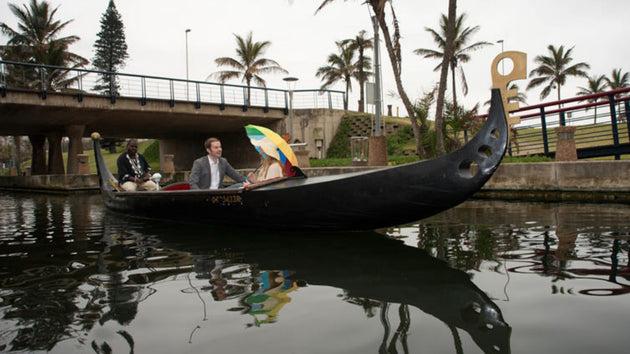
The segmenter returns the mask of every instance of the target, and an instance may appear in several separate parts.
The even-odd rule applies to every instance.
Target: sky
[[[235,35],[246,36],[251,30],[254,41],[271,41],[270,47],[263,56],[276,61],[290,73],[264,75],[268,87],[286,89],[287,85],[282,79],[287,76],[298,77],[294,89],[318,89],[322,82],[315,74],[318,68],[327,65],[328,54],[336,53],[335,41],[353,38],[362,30],[366,30],[369,38],[374,36],[370,11],[362,0],[336,0],[315,14],[322,0],[116,0],[115,4],[123,19],[130,58],[120,72],[186,79],[186,38],[188,43],[188,70],[190,80],[206,80],[209,74],[222,70],[213,63],[217,57],[236,57]],[[471,53],[471,60],[463,65],[470,92],[464,98],[458,86],[458,97],[468,109],[489,99],[491,85],[490,68],[493,58],[504,50],[515,50],[527,53],[527,73],[536,67],[534,57],[548,54],[547,45],[573,47],[574,63],[585,62],[591,66],[590,75],[610,75],[614,68],[630,71],[630,47],[625,43],[630,0],[459,0],[457,14],[466,13],[466,27],[480,26],[478,32],[472,36],[471,42],[486,41],[494,44]],[[448,10],[448,0],[401,0],[393,2],[401,31],[403,85],[410,99],[415,100],[431,89],[439,81],[439,72],[432,71],[439,62],[434,59],[425,59],[412,52],[419,48],[437,48],[426,28],[438,29],[440,16]],[[100,19],[110,0],[48,0],[51,5],[59,7],[55,18],[64,21],[74,19],[62,34],[79,36],[81,40],[71,47],[72,51],[91,60],[94,55],[94,43],[100,28]],[[392,104],[394,113],[398,107],[401,116],[406,116],[402,103],[388,94],[397,90],[384,44],[381,44],[383,100],[384,105]],[[0,20],[15,29],[17,23],[7,4],[28,4],[29,0],[0,0]],[[574,97],[578,87],[588,85],[585,78],[571,78],[562,89],[562,98]],[[542,87],[526,91],[528,105],[540,103],[539,95]],[[359,94],[358,84],[354,81],[349,100],[351,110],[355,110]],[[523,92],[529,80],[516,81]],[[330,89],[346,90],[341,82]],[[543,101],[556,100],[554,92]],[[0,42],[5,43],[8,38],[0,36]],[[506,73],[512,68],[508,62]],[[186,28],[191,30],[186,37]]]

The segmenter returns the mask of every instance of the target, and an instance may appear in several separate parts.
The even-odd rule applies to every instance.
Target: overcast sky
[[[317,68],[326,64],[327,55],[336,51],[335,41],[352,38],[361,30],[368,30],[369,37],[373,37],[370,12],[362,0],[338,0],[314,14],[322,0],[116,0],[115,4],[123,19],[130,57],[121,72],[179,78],[186,78],[186,29],[192,29],[188,36],[189,78],[204,81],[208,75],[219,70],[214,63],[214,58],[226,56],[236,57],[234,33],[245,37],[252,30],[254,41],[268,41],[272,43],[264,57],[276,60],[293,76],[298,77],[296,89],[317,89],[322,83],[315,75]],[[491,84],[490,67],[493,58],[501,52],[501,44],[496,44],[497,40],[504,40],[504,50],[519,50],[528,54],[528,72],[534,68],[534,56],[547,54],[547,45],[575,47],[573,51],[574,62],[586,62],[592,66],[589,73],[610,75],[613,68],[629,71],[630,48],[627,44],[627,31],[630,0],[459,0],[457,11],[467,13],[466,27],[481,26],[471,41],[487,41],[495,44],[472,53],[472,60],[463,66],[469,85],[469,95],[463,99],[467,108],[488,99]],[[447,12],[448,0],[399,0],[393,2],[400,24],[403,59],[403,84],[411,100],[418,98],[438,81],[439,73],[432,70],[439,63],[413,54],[414,48],[437,48],[425,27],[438,29],[440,15]],[[55,17],[60,20],[74,19],[63,35],[80,35],[81,41],[72,47],[72,51],[89,59],[93,58],[93,44],[100,29],[100,19],[110,0],[48,0],[55,6],[60,6]],[[395,91],[395,85],[384,45],[382,45],[383,92]],[[8,3],[28,4],[28,0],[0,0],[0,20],[16,29],[16,20],[8,8]],[[564,99],[575,95],[578,86],[586,86],[585,79],[570,79],[562,91]],[[265,75],[268,87],[285,89],[284,75]],[[539,103],[540,88],[526,91],[529,105]],[[351,109],[355,110],[359,91],[355,82],[350,99]],[[402,105],[384,94],[384,103],[399,106],[401,116],[406,114]],[[523,91],[528,81],[517,82]],[[344,90],[344,85],[340,83],[332,89]],[[554,92],[546,101],[556,99]]]

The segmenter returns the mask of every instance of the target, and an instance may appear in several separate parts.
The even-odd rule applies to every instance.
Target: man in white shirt
[[[222,153],[222,147],[219,139],[210,137],[203,143],[208,154],[194,161],[189,180],[190,189],[217,189],[222,188],[222,183],[223,179],[226,174],[237,182],[243,182],[247,181],[247,177],[237,173],[225,158],[221,157]]]

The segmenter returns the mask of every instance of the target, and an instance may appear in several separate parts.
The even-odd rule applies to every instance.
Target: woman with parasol
[[[291,166],[297,166],[297,159],[291,148],[284,139],[274,132],[267,128],[248,124],[245,128],[252,144],[260,154],[263,160],[262,163],[254,177],[252,182],[257,182],[292,175]]]

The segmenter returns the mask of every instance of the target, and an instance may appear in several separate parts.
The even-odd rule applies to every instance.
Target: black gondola
[[[493,88],[490,112],[487,120],[477,135],[461,148],[439,158],[364,172],[308,178],[296,167],[296,176],[243,189],[197,190],[164,190],[152,192],[120,192],[116,190],[117,180],[107,168],[101,153],[98,134],[93,134],[95,155],[99,177],[100,188],[106,206],[113,210],[133,215],[153,218],[271,228],[338,230],[366,230],[408,223],[430,216],[460,204],[481,188],[497,169],[505,153],[508,139],[508,128],[499,90]]]

